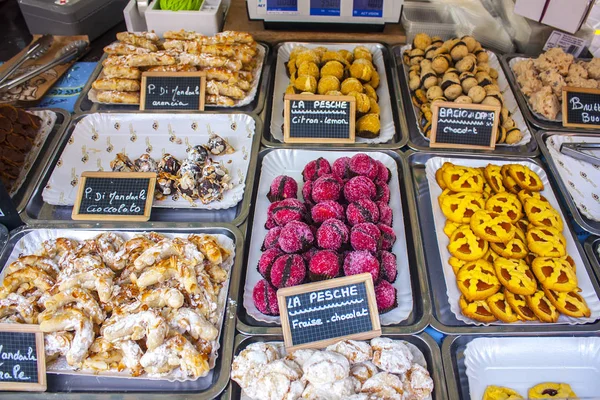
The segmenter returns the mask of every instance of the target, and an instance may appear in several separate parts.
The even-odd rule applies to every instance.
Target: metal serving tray
[[[590,236],[584,243],[584,249],[587,257],[598,279],[600,279],[600,256],[598,252],[600,244],[600,237],[596,236]]]
[[[4,248],[8,241],[9,237],[8,230],[2,225],[0,225],[0,255],[4,249]]]
[[[260,145],[260,133],[262,129],[262,122],[254,115],[250,115],[255,121],[255,133],[253,138],[250,159],[243,198],[236,206],[227,209],[213,210],[189,208],[185,209],[153,208],[150,221],[165,222],[225,223],[230,223],[237,226],[241,224],[247,217],[250,205],[251,194],[250,189],[254,187],[254,176],[251,172],[255,170],[257,156]],[[42,196],[43,191],[54,169],[78,122],[87,115],[94,114],[90,112],[76,116],[71,122],[66,133],[56,147],[52,155],[48,154],[49,161],[39,173],[41,177],[30,198],[29,202],[21,216],[26,224],[35,224],[42,223],[49,224],[70,222],[72,224],[78,224],[82,222],[71,220],[72,207],[51,205],[44,202]],[[132,110],[121,113],[138,113]],[[229,112],[233,114],[239,112]]]
[[[439,347],[435,341],[427,333],[422,333],[415,335],[385,334],[381,336],[396,340],[403,340],[416,346],[423,354],[427,363],[427,368],[434,382],[434,390],[432,394],[432,399],[437,400],[448,399],[447,391],[443,372],[442,359]],[[236,356],[245,348],[249,345],[256,342],[268,342],[279,341],[283,342],[283,336],[247,336],[239,334],[235,337],[234,356]],[[237,400],[241,399],[241,389],[237,383],[231,381],[222,399]]]
[[[56,122],[52,130],[49,134],[36,160],[32,165],[26,179],[21,187],[12,197],[14,203],[19,213],[24,211],[42,175],[47,164],[46,160],[52,155],[56,148],[63,138],[65,130],[66,130],[71,118],[69,113],[65,110],[56,108],[38,109],[33,108],[28,110],[35,111],[41,111],[48,110],[54,112],[57,117]]]
[[[219,354],[212,375],[212,381],[207,381],[208,377],[202,378],[195,381],[177,382],[131,378],[112,378],[97,376],[79,376],[59,374],[47,374],[47,393],[21,393],[14,396],[25,399],[114,399],[127,398],[164,399],[164,394],[159,397],[151,393],[168,393],[171,399],[188,399],[193,393],[194,399],[213,399],[221,393],[228,383],[232,359],[235,330],[235,316],[237,304],[234,300],[234,294],[238,292],[240,287],[240,275],[244,242],[241,232],[232,225],[205,224],[200,227],[192,227],[182,224],[154,224],[144,228],[132,223],[128,224],[106,224],[101,227],[91,226],[73,228],[72,224],[56,225],[41,225],[35,228],[23,227],[13,231],[7,246],[0,256],[0,266],[4,267],[9,256],[16,243],[25,235],[37,229],[69,229],[75,234],[79,230],[142,232],[154,231],[165,233],[197,233],[226,235],[235,242],[235,258],[230,275],[229,291],[224,312],[223,325],[221,329]],[[84,395],[70,392],[89,392]]]
[[[83,89],[74,107],[75,114],[79,114],[87,112],[127,112],[133,110],[144,113],[149,111],[139,111],[139,105],[107,104],[101,104],[92,102],[88,97],[88,93],[92,87],[92,83],[97,79],[103,69],[102,62],[107,58],[107,54],[103,54],[97,65]],[[258,114],[263,110],[267,89],[268,79],[264,78],[269,75],[270,46],[262,42],[257,43],[264,48],[265,54],[265,58],[263,64],[263,68],[255,97],[249,105],[240,107],[229,107],[207,106],[204,112],[218,112],[223,111],[228,112],[252,112]],[[185,113],[190,111],[170,111],[176,113]]]
[[[343,148],[370,147],[381,149],[399,149],[405,146],[408,140],[408,127],[401,103],[400,93],[398,90],[398,79],[396,69],[391,67],[393,64],[392,54],[390,48],[386,45],[378,43],[372,43],[378,46],[383,54],[386,67],[386,73],[391,100],[396,102],[391,104],[394,123],[396,132],[393,138],[390,142],[379,144],[360,143],[346,144],[335,144],[334,146]],[[266,101],[266,105],[261,114],[261,118],[264,122],[264,131],[262,142],[264,147],[292,148],[306,146],[306,144],[287,144],[279,141],[272,136],[270,129],[273,104],[273,96],[276,67],[276,62],[279,49],[285,42],[276,44],[270,55],[268,63],[270,70],[264,72],[269,81],[268,94]],[[314,42],[306,43],[296,42],[300,44],[313,44],[318,43],[324,46],[336,44],[359,45],[367,42],[358,43],[354,42],[319,42]]]
[[[581,214],[567,188],[559,173],[553,158],[551,157],[546,144],[546,140],[551,136],[555,135],[574,136],[579,136],[598,137],[598,134],[588,133],[575,133],[539,131],[535,133],[535,136],[539,147],[545,159],[546,163],[552,172],[552,176],[562,195],[561,198],[563,199],[576,222],[585,230],[594,234],[599,235],[600,233],[600,222],[589,219]]]
[[[396,70],[400,88],[403,98],[398,98],[409,126],[409,133],[408,146],[412,149],[419,151],[440,151],[459,152],[463,150],[451,149],[431,149],[428,142],[419,131],[411,99],[411,95],[406,76],[403,71],[403,63],[401,50],[402,46],[393,46],[393,51],[395,59],[394,64]],[[539,153],[535,139],[533,137],[533,132],[530,133],[532,137],[529,143],[519,146],[497,146],[494,151],[486,150],[465,149],[464,151],[470,153],[523,157],[536,157]],[[511,85],[511,90],[515,91]]]
[[[442,346],[443,365],[445,374],[445,379],[447,386],[447,390],[449,398],[455,400],[471,400],[470,390],[466,373],[465,359],[464,352],[468,343],[477,338],[485,336],[481,335],[472,335],[464,336],[449,336],[444,339]],[[577,335],[577,337],[586,336],[598,336],[598,333],[592,334]],[[519,335],[522,337],[530,337],[534,338],[537,336],[531,335]],[[493,335],[486,337],[495,337]]]
[[[414,232],[422,241],[425,260],[427,278],[429,282],[432,310],[431,325],[437,330],[446,334],[498,334],[537,333],[541,335],[567,333],[597,331],[600,327],[600,320],[593,323],[576,325],[547,325],[543,324],[529,325],[495,325],[485,326],[469,325],[459,321],[451,311],[440,257],[437,240],[428,183],[425,170],[425,165],[428,160],[434,157],[452,157],[487,160],[491,163],[495,161],[507,161],[503,156],[478,154],[472,155],[461,153],[426,153],[409,150],[404,154],[412,174],[410,178],[414,188],[414,195],[413,208],[409,211],[418,217],[418,228],[421,232]],[[572,223],[565,217],[565,231],[570,232],[580,254],[582,254],[583,266],[589,275],[596,294],[600,295],[600,288],[590,264],[583,255],[583,249],[573,232]],[[525,158],[512,158],[511,161],[517,162],[521,161],[537,163],[543,168],[541,161]],[[562,215],[567,216],[567,211],[561,206]],[[556,189],[551,185],[555,193]]]
[[[419,239],[411,229],[415,222],[411,212],[414,208],[411,183],[408,168],[404,160],[398,152],[375,150],[359,150],[365,153],[377,151],[386,154],[394,159],[397,163],[399,182],[402,194],[402,208],[404,213],[405,233],[407,244],[410,271],[413,300],[413,309],[409,317],[400,324],[382,327],[383,334],[411,334],[421,332],[429,323],[431,312],[430,300],[427,294],[429,290],[428,283],[425,277],[425,269],[421,251],[410,251],[420,247],[420,243],[415,243],[415,238]],[[243,305],[244,292],[243,287],[238,294],[238,315],[237,328],[242,334],[251,335],[282,335],[282,327],[258,321],[248,315]],[[257,177],[254,181],[251,210],[246,223],[247,229],[251,229],[256,212],[266,212],[266,210],[256,210],[256,198],[259,181]],[[246,251],[244,255],[244,264],[242,274],[246,276],[246,268],[256,268],[256,265],[248,265],[250,238],[249,230],[246,235]],[[260,177],[263,158],[276,149],[265,149],[259,153],[255,176]],[[347,151],[347,148],[329,148],[325,149],[309,148],[305,150]],[[400,258],[404,255],[396,255]]]

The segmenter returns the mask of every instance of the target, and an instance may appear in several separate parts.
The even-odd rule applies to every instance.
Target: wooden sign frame
[[[326,280],[313,283],[284,288],[278,290],[277,295],[285,346],[288,351],[293,351],[305,348],[323,348],[343,340],[367,340],[381,335],[381,328],[379,316],[372,277],[371,273],[365,273],[345,277]],[[294,295],[325,290],[359,283],[365,283],[367,295],[367,302],[371,318],[372,327],[371,331],[363,332],[297,345],[293,344],[289,322],[286,298]]]
[[[444,148],[467,149],[489,150],[493,150],[495,149],[499,125],[499,119],[501,107],[478,104],[443,102],[437,101],[432,103],[431,107],[432,115],[432,121],[430,137],[430,148]],[[484,146],[465,144],[458,144],[440,143],[436,142],[437,128],[439,112],[440,107],[459,109],[477,110],[484,111],[492,111],[495,113],[494,120],[494,125],[492,128],[492,134],[490,140],[490,145]]]
[[[319,143],[340,144],[355,143],[356,139],[355,125],[356,115],[356,99],[352,96],[313,95],[301,94],[286,94],[284,97],[284,143]],[[290,137],[291,109],[291,100],[318,101],[341,101],[350,103],[349,118],[350,125],[349,127],[350,131],[349,138],[345,139],[327,138],[302,138]]]
[[[37,362],[38,382],[0,382],[0,391],[47,391],[46,367],[44,343],[44,333],[39,329],[39,325],[25,324],[0,323],[0,332],[34,333],[36,337],[36,352]]]
[[[193,72],[142,72],[140,95],[140,110],[142,111],[146,110],[145,105],[147,85],[147,77],[200,77],[201,81],[200,84],[199,111],[204,111],[205,107],[206,85],[206,73],[203,71],[197,71]],[[187,110],[164,108],[162,111],[193,111],[195,110]],[[161,111],[161,109],[150,109],[153,111]]]
[[[85,220],[96,221],[100,220],[119,221],[124,221],[145,222],[149,220],[152,208],[157,177],[156,172],[114,172],[108,171],[92,172],[88,171],[81,174],[78,192],[72,212],[72,220]],[[87,178],[127,179],[148,179],[147,197],[145,202],[143,215],[120,215],[98,214],[80,214],[79,211]]]
[[[569,93],[577,93],[592,94],[596,95],[600,98],[600,89],[583,88],[579,88],[568,86],[562,88],[562,105],[561,109],[562,113],[562,124],[564,127],[577,128],[596,129],[600,129],[600,124],[590,124],[568,123],[568,102],[567,98]]]

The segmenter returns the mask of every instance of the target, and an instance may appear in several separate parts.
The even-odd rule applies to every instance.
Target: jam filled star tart
[[[489,306],[485,300],[478,300],[470,302],[463,296],[461,296],[459,301],[459,305],[463,314],[468,317],[474,320],[485,323],[491,323],[497,321],[497,319],[491,311]]]
[[[469,226],[466,225],[459,228],[452,234],[448,248],[449,252],[455,257],[461,260],[468,261],[474,261],[480,259],[488,250],[488,242],[476,236]]]
[[[457,286],[465,298],[470,301],[479,300],[483,300],[494,294],[500,290],[501,286],[500,282],[497,277],[492,264],[480,259],[476,261],[470,262],[460,268],[456,277],[457,281]]]
[[[578,292],[581,289],[577,288],[575,291],[565,292],[560,292],[544,289],[544,292],[549,301],[562,313],[568,316],[577,318],[584,317],[590,317],[591,312],[585,301]]]
[[[498,320],[507,323],[513,323],[519,321],[519,317],[513,310],[509,304],[503,291],[501,291],[487,298],[486,301],[488,305],[490,310]]]
[[[523,398],[519,393],[509,388],[491,385],[486,387],[482,400],[522,400]]]
[[[574,399],[578,397],[573,391],[569,385],[565,383],[557,383],[548,382],[544,383],[541,383],[529,389],[528,394],[529,399]]]
[[[530,251],[542,257],[562,257],[566,255],[566,240],[560,231],[549,227],[530,227],[526,233],[527,243]]]
[[[520,320],[525,321],[537,321],[538,319],[533,311],[529,306],[525,297],[521,295],[513,293],[509,291],[505,291],[504,293],[507,301],[513,310],[518,315]]]
[[[546,296],[542,290],[537,290],[534,294],[529,296],[525,296],[527,303],[529,307],[540,321],[548,323],[554,323],[558,321],[559,313]]]
[[[545,257],[538,257],[533,260],[532,265],[533,272],[543,288],[561,292],[569,292],[576,289],[578,284],[576,273],[566,259]]]
[[[476,192],[481,193],[483,190],[483,186],[484,180],[481,172],[474,168],[453,165],[447,167],[443,172],[442,176],[447,188],[455,192]]]
[[[510,219],[512,223],[515,223],[523,217],[522,206],[517,196],[511,193],[504,192],[498,193],[490,197],[485,204],[485,210],[507,215]]]
[[[534,294],[537,288],[537,283],[534,276],[530,268],[523,260],[509,259],[503,257],[499,257],[495,260],[494,265],[495,271],[500,281],[507,289],[516,294],[529,295]]]
[[[485,210],[479,210],[472,215],[470,223],[471,228],[475,234],[491,243],[501,243],[511,240],[515,235],[515,228],[510,219],[507,215],[497,213]]]
[[[559,213],[549,203],[532,197],[527,199],[526,200],[524,206],[527,217],[531,224],[542,227],[551,227],[561,231],[563,230],[563,221]]]
[[[507,169],[508,175],[515,181],[518,186],[524,189],[534,192],[538,192],[543,190],[544,186],[539,176],[533,171],[529,168],[523,165],[517,164],[508,164]]]
[[[455,193],[457,194],[447,195],[442,200],[441,209],[445,216],[451,221],[462,224],[468,224],[473,214],[477,211],[481,210],[485,206],[485,202],[482,197],[481,193]]]

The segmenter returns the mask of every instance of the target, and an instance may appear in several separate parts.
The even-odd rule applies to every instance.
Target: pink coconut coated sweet
[[[271,286],[267,281],[263,279],[258,282],[255,286],[253,290],[253,300],[255,305],[260,312],[266,315],[278,316],[279,312],[276,289]]]
[[[349,167],[352,175],[357,176],[364,176],[370,179],[370,180],[374,180],[377,176],[379,171],[378,166],[375,161],[369,155],[362,153],[358,153],[351,158],[349,163]]]
[[[335,201],[329,200],[318,203],[311,208],[311,216],[313,223],[320,224],[326,220],[331,218],[343,220],[344,218],[344,207],[340,204]]]
[[[272,202],[276,201],[280,201],[289,198],[297,198],[298,186],[297,182],[292,178],[288,176],[282,175],[275,178],[271,184],[269,193],[267,194],[267,198]]]
[[[306,267],[304,259],[299,254],[286,254],[277,258],[271,268],[270,274],[271,282],[275,288],[279,288],[295,286],[304,282],[306,275]]]
[[[383,279],[380,283],[375,286],[375,294],[378,310],[380,314],[382,314],[390,311],[398,306],[397,299],[397,291],[395,287],[388,282]]]
[[[324,175],[331,173],[331,166],[329,162],[321,157],[317,159],[309,162],[305,167],[302,174],[304,181],[313,181]]]
[[[315,253],[309,263],[309,279],[312,281],[317,281],[335,278],[340,274],[341,264],[342,259],[339,254],[334,251],[328,250],[323,250]]]
[[[279,226],[283,226],[290,222],[304,220],[307,212],[304,204],[296,199],[289,198],[273,204],[269,208],[270,215],[275,223]]]
[[[336,177],[345,181],[346,180],[351,178],[352,174],[350,168],[350,157],[341,157],[334,162],[332,166],[332,174]]]
[[[381,278],[391,283],[395,282],[397,275],[397,262],[396,257],[393,253],[386,251],[381,251],[379,254],[379,258],[381,270]]]
[[[375,179],[376,182],[386,183],[387,185],[391,179],[391,172],[381,161],[377,160],[375,161],[378,167],[378,173],[376,178]]]
[[[307,181],[303,183],[305,184],[302,188],[302,195],[306,204],[310,206],[315,204],[315,202],[312,198],[312,195],[313,181]]]
[[[278,241],[280,249],[287,253],[300,253],[308,250],[314,244],[314,235],[310,227],[305,223],[298,221],[292,221],[285,225],[282,230]]]
[[[324,221],[317,231],[317,245],[323,249],[338,250],[349,241],[349,231],[347,226],[341,221],[337,219],[330,219],[325,221]]]
[[[313,256],[319,251],[317,248],[313,247],[311,248],[305,252],[300,254],[303,258],[304,259],[306,264],[308,265]]]
[[[270,229],[269,230],[265,236],[261,250],[262,251],[273,248],[278,248],[278,239],[280,235],[282,227],[277,226]]]
[[[337,201],[339,199],[341,191],[343,187],[343,183],[337,178],[332,175],[326,175],[319,178],[313,182],[311,196],[312,200],[316,203],[329,200]]]
[[[389,206],[387,203],[383,202],[379,201],[381,202],[377,202],[378,208],[379,206],[380,223],[390,226],[394,225],[393,224],[393,211]]]
[[[349,203],[355,202],[361,199],[374,199],[376,195],[376,187],[374,183],[368,178],[363,176],[356,176],[347,181],[345,185],[343,190],[345,198]]]
[[[345,257],[343,268],[345,276],[355,275],[365,273],[371,273],[374,282],[378,282],[380,275],[380,264],[376,257],[368,251],[354,251],[348,253]]]
[[[350,237],[350,242],[353,249],[358,251],[359,250],[370,251],[374,253],[381,249],[382,242],[381,231],[375,224],[369,223],[363,223],[352,226]]]
[[[346,217],[348,222],[351,226],[365,222],[376,223],[378,222],[380,217],[379,208],[374,202],[368,199],[361,199],[353,203],[349,204],[346,210]]]
[[[390,190],[388,185],[384,183],[380,182],[376,183],[376,194],[374,200],[377,201],[381,201],[389,204],[390,200]]]
[[[277,248],[271,248],[262,253],[258,263],[258,271],[265,279],[270,280],[270,273],[272,266],[275,262],[277,258],[284,254],[282,251]]]
[[[384,224],[378,224],[377,226],[381,232],[382,236],[382,243],[381,245],[383,250],[391,250],[396,241],[396,236],[394,231],[391,227]]]

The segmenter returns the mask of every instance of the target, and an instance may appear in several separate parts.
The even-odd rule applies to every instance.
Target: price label
[[[289,143],[355,143],[355,125],[356,101],[353,96],[297,95],[287,94],[284,98],[284,142]]]
[[[364,17],[379,18],[383,17],[383,6],[384,0],[353,0],[353,17]]]
[[[477,104],[460,104],[449,102],[434,102],[432,105],[432,123],[430,141],[430,147],[458,148],[485,149],[493,150],[495,147],[498,128],[500,108],[499,106],[489,106]]]
[[[142,76],[140,100],[140,110],[198,110],[203,111],[205,106],[206,76],[204,72],[144,72]]]
[[[85,172],[81,176],[81,180],[78,193],[73,210],[72,216],[73,220],[101,220],[124,221],[149,221],[154,194],[157,173],[147,172]]]
[[[16,324],[0,324],[0,390],[29,391],[45,391],[47,387],[44,345],[44,337],[38,325]]]
[[[568,127],[595,128],[600,130],[600,90],[594,89],[577,88],[571,87],[563,87],[562,116],[563,126]]]
[[[310,15],[321,16],[340,16],[341,8],[340,4],[340,0],[310,0]]]
[[[277,293],[283,331],[286,348],[291,351],[302,348],[322,348],[341,340],[351,339],[364,340],[382,335],[371,273],[367,273],[286,288],[279,289]]]

